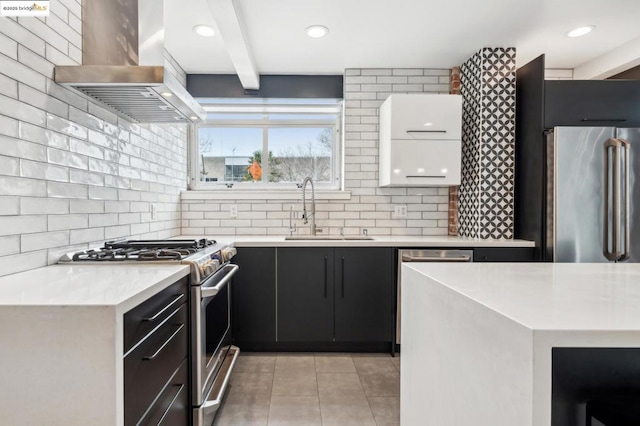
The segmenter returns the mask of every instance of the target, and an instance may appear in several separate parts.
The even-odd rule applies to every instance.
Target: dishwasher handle
[[[402,262],[471,262],[472,260],[471,255],[465,255],[444,257],[432,256],[420,256],[402,255]]]

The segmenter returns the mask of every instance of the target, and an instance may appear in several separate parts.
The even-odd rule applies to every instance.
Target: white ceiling
[[[572,68],[577,67],[629,41],[640,37],[640,0],[333,0],[234,0],[240,3],[249,49],[253,54],[256,71],[261,74],[340,74],[347,68],[449,68],[460,64],[481,47],[516,46],[519,66],[545,52],[548,68]],[[167,48],[187,73],[235,73],[234,65],[218,32],[213,38],[200,37],[191,30],[197,24],[216,25],[206,0],[165,0],[165,35]],[[314,23],[326,26],[331,30],[327,37],[311,40],[303,30]],[[572,39],[564,35],[570,30],[581,25],[596,25],[596,30],[586,36]]]

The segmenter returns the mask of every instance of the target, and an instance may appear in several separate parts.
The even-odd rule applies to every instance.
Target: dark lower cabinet
[[[276,249],[272,247],[242,247],[232,261],[240,267],[233,280],[232,293],[232,331],[234,343],[243,350],[256,351],[273,350],[276,338]]]
[[[285,348],[312,350],[356,350],[365,349],[374,350],[375,346],[363,346],[367,344],[379,343],[379,348],[389,347],[392,340],[394,289],[393,272],[393,250],[389,248],[367,248],[361,247],[339,248],[287,248],[277,248],[277,340]],[[308,343],[307,347],[298,345],[286,346],[290,343]]]
[[[336,291],[335,298],[335,341],[340,342],[390,342],[392,338],[392,329],[394,312],[393,259],[393,251],[389,248],[335,248]]]
[[[189,425],[190,403],[188,396],[189,377],[188,372],[188,307],[187,300],[188,278],[187,276],[124,314],[124,425],[161,425],[184,426]]]
[[[278,341],[289,342],[333,342],[334,334],[333,314],[334,306],[334,248],[312,247],[297,248],[288,247],[277,249],[277,335]]]
[[[481,248],[474,248],[474,262],[528,262],[535,261],[536,251],[534,247],[483,247]]]

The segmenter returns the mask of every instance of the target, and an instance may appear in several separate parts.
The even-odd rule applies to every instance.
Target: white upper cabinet
[[[394,94],[389,96],[380,108],[379,186],[447,186],[460,184],[461,164],[462,98],[458,95],[422,94]]]

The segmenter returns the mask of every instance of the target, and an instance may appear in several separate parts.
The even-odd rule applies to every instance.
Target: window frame
[[[189,147],[191,152],[189,168],[190,190],[223,192],[250,191],[266,192],[271,191],[299,191],[299,182],[279,183],[259,182],[227,182],[223,181],[209,182],[200,181],[200,173],[199,130],[203,128],[263,128],[263,152],[268,149],[268,129],[275,128],[321,128],[325,127],[333,129],[331,177],[332,182],[314,182],[314,186],[319,190],[338,191],[342,190],[343,182],[342,172],[343,160],[343,140],[341,127],[344,111],[340,103],[340,113],[336,114],[335,120],[290,120],[269,118],[260,120],[222,119],[209,119],[202,123],[191,126],[189,137]],[[264,175],[269,176],[268,163]]]

